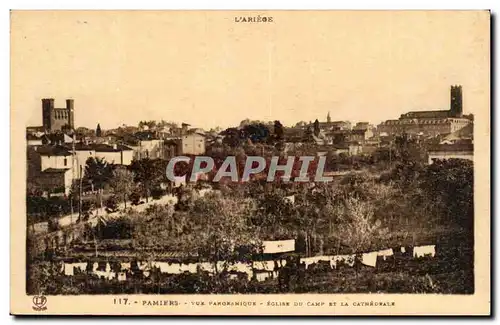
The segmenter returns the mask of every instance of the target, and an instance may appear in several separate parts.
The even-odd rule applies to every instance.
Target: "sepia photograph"
[[[215,314],[266,315],[349,314],[490,314],[490,11],[18,11],[10,12],[11,27],[11,314]]]

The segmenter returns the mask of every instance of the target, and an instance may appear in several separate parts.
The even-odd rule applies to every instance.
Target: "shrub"
[[[105,202],[106,210],[109,212],[116,212],[118,209],[118,199],[115,197],[117,196],[112,196]]]
[[[138,205],[140,201],[141,197],[141,195],[136,191],[134,191],[129,197],[132,204],[134,205]]]
[[[161,198],[162,196],[166,195],[167,191],[160,188],[156,188],[151,190],[151,195],[153,199],[157,200]]]

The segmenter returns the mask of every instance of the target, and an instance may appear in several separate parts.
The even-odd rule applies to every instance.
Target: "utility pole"
[[[82,182],[83,178],[82,167],[80,164],[79,169],[80,178],[79,181],[79,218],[81,221],[82,205]]]
[[[75,179],[75,156],[76,158],[75,151],[75,130],[73,129],[72,149],[72,180],[71,184],[73,185],[73,183]],[[73,205],[73,198],[74,194],[73,191],[73,187],[72,185],[70,196],[71,219],[71,224],[73,224],[73,216],[74,212]]]
[[[392,141],[390,141],[389,146],[389,167],[392,167]]]

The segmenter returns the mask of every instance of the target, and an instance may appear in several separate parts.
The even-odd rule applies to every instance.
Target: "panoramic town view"
[[[462,307],[453,299],[486,298],[488,242],[489,218],[486,195],[474,197],[474,185],[489,189],[489,114],[489,12],[385,11],[376,12],[298,11],[239,12],[231,11],[22,11],[12,14],[11,30],[12,197],[13,271],[14,285],[24,296],[17,309],[37,313],[47,306],[48,313],[92,312],[136,313],[114,300],[135,295],[152,295],[136,302],[170,299],[159,295],[181,294],[180,307],[193,307],[195,300],[240,299],[265,305],[261,298],[275,301],[274,294],[302,302],[311,294],[339,303],[352,301],[346,294],[365,294],[355,299],[399,303],[396,293],[407,299],[394,309],[376,309],[376,313],[401,312],[423,296],[428,305],[439,306],[428,297],[452,298],[446,305]],[[327,312],[372,312],[339,308]],[[83,305],[83,300],[89,294],[93,302]],[[245,312],[228,308],[227,313]],[[171,312],[150,308],[149,312]],[[278,308],[271,312],[289,313]]]
[[[133,125],[117,122],[118,127],[103,128],[96,114],[94,128],[79,126],[79,118],[86,114],[77,98],[39,98],[39,119],[42,124],[26,127],[27,178],[26,182],[27,254],[27,293],[31,295],[129,294],[304,293],[422,293],[473,294],[474,290],[473,116],[463,104],[468,90],[460,85],[446,85],[449,90],[449,107],[407,112],[376,124],[339,119],[334,111],[326,111],[314,120],[287,124],[279,120],[255,120],[243,117],[240,123],[229,127],[204,128],[174,119],[144,119]],[[234,160],[233,174],[216,174],[226,170],[228,157]],[[249,157],[261,157],[264,164],[259,168],[251,162],[247,165]],[[167,176],[169,161],[175,178]],[[172,162],[182,156],[185,160]]]

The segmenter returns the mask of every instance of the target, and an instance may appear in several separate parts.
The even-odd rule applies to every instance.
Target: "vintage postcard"
[[[15,11],[11,13],[11,314],[22,315],[490,315],[490,11]]]

